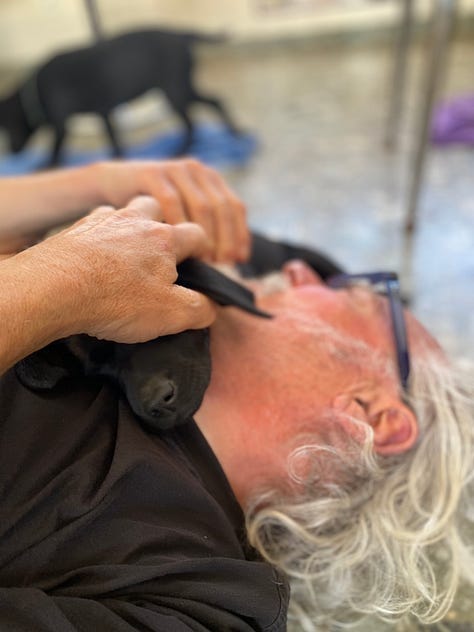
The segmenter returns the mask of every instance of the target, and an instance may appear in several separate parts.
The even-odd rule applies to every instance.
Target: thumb
[[[171,334],[180,332],[189,329],[200,329],[210,326],[215,319],[216,315],[216,308],[212,301],[204,295],[193,290],[177,285],[173,285],[170,289],[170,294],[167,304],[170,309],[168,319],[167,333]]]

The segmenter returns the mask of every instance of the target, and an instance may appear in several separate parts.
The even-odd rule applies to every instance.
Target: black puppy
[[[164,430],[183,423],[190,419],[199,407],[210,379],[211,367],[209,348],[209,331],[205,329],[187,331],[139,344],[121,344],[100,340],[84,335],[77,335],[57,341],[16,364],[16,374],[25,387],[38,391],[49,391],[69,378],[81,375],[90,376],[103,376],[111,379],[121,388],[135,414],[152,430]]]
[[[115,155],[121,155],[122,151],[109,116],[113,108],[137,97],[154,88],[158,88],[164,92],[169,103],[185,125],[184,139],[176,154],[186,153],[192,141],[193,129],[190,108],[194,103],[203,103],[216,110],[227,127],[234,133],[238,131],[225,107],[217,98],[200,93],[193,84],[193,44],[197,41],[219,41],[220,38],[191,33],[155,30],[147,30],[123,34],[88,47],[62,53],[49,60],[16,89],[14,93],[0,102],[0,126],[5,128],[9,136],[12,152],[19,152],[34,132],[43,125],[51,125],[55,133],[54,145],[49,162],[51,166],[57,164],[66,133],[66,121],[71,115],[79,113],[96,113],[102,118]]]
[[[104,376],[113,380],[122,390],[135,414],[152,430],[164,430],[188,421],[199,407],[210,379],[211,365],[209,346],[209,330],[190,330],[174,335],[164,336],[148,342],[139,344],[127,344],[104,341],[85,335],[76,335],[54,342],[17,363],[15,367],[17,377],[25,387],[39,391],[47,391],[53,389],[60,383],[73,376]],[[248,289],[225,276],[210,266],[198,260],[188,259],[178,265],[178,285],[202,292],[221,305],[233,305],[257,316],[269,319],[270,315],[256,308],[253,295]]]

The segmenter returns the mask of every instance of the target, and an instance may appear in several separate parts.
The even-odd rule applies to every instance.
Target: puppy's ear
[[[69,349],[72,353],[80,362],[85,375],[104,375],[113,376],[117,371],[117,364],[115,359],[117,343],[110,341],[98,339],[84,334],[71,336],[67,340]],[[132,349],[134,345],[120,345],[124,347]]]
[[[16,375],[24,387],[34,390],[48,390],[52,389],[61,381],[67,377],[81,374],[81,364],[69,349],[66,340],[60,340],[53,343],[19,361],[15,366]]]

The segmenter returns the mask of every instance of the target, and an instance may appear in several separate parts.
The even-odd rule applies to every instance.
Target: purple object
[[[436,108],[432,119],[431,140],[437,144],[446,144],[457,143],[474,145],[474,93],[442,103]]]

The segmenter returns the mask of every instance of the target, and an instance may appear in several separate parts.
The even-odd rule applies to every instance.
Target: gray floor
[[[205,56],[200,71],[201,83],[225,95],[242,124],[258,134],[261,149],[246,169],[226,173],[247,204],[251,225],[272,235],[312,244],[330,253],[352,271],[393,268],[402,272],[405,289],[412,297],[412,309],[437,337],[451,354],[474,356],[474,148],[456,147],[431,150],[419,212],[419,226],[410,245],[402,237],[403,207],[423,56],[421,47],[416,47],[412,59],[409,89],[399,151],[392,155],[383,150],[381,143],[386,112],[391,50],[388,44],[363,46],[359,43],[329,48],[307,41],[300,45],[254,47],[248,51],[224,51],[222,55]],[[463,40],[453,45],[444,97],[474,91],[474,42]]]

